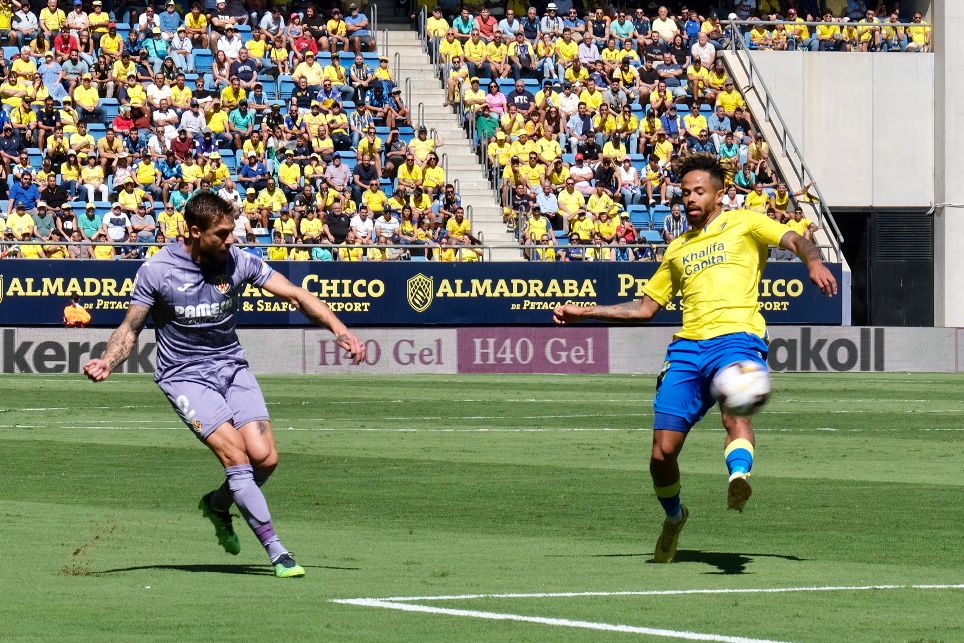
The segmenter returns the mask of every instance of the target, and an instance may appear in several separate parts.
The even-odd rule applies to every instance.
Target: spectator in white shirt
[[[716,48],[709,42],[709,38],[707,32],[700,32],[698,35],[698,42],[693,44],[691,48],[691,53],[694,60],[700,60],[703,67],[712,68],[716,58]]]

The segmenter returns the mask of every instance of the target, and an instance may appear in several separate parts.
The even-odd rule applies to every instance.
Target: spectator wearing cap
[[[162,31],[162,36],[166,41],[170,41],[175,37],[178,30],[184,24],[181,16],[177,9],[175,2],[168,0],[165,5],[165,9],[158,15],[158,25]]]
[[[507,60],[512,72],[513,79],[518,80],[524,78],[535,78],[538,74],[539,61],[537,58],[535,50],[532,45],[525,38],[521,30],[518,30],[512,38],[507,47]]]
[[[339,7],[334,7],[331,12],[331,18],[325,24],[325,28],[322,35],[318,40],[321,50],[335,52],[341,51],[349,49],[350,44],[348,36],[348,27],[347,23],[342,16]],[[333,60],[337,60],[337,56],[333,56]]]
[[[223,52],[229,63],[239,58],[240,51],[243,47],[243,38],[238,34],[234,25],[227,25],[225,28],[225,34],[217,42],[217,51]]]
[[[242,99],[238,104],[237,107],[230,112],[228,120],[228,130],[233,139],[234,149],[241,149],[243,145],[243,141],[251,136],[254,131],[255,121],[255,116],[254,112],[250,110],[246,99]]]
[[[82,236],[84,240],[89,240],[93,239],[102,227],[102,217],[97,214],[96,207],[93,203],[89,203],[85,209],[85,213],[78,217],[77,224]]]
[[[348,5],[348,12],[345,18],[347,35],[349,39],[351,48],[356,53],[360,53],[364,50],[371,51],[375,51],[375,41],[369,29],[370,23],[369,18],[361,11],[356,3],[353,2]]]
[[[285,151],[284,160],[278,167],[278,177],[281,189],[289,201],[293,200],[301,190],[302,170],[301,166],[294,161],[294,152],[290,149]]]
[[[546,6],[546,13],[541,17],[539,29],[540,33],[547,34],[557,37],[563,34],[565,26],[562,19],[558,14],[558,8],[557,4],[553,2],[549,2]]]
[[[7,121],[2,127],[0,131],[0,157],[8,173],[13,163],[18,160],[20,152],[24,150],[26,146],[22,138],[15,131],[11,122]]]
[[[408,123],[409,110],[405,105],[402,96],[401,88],[396,86],[392,90],[389,97],[385,100],[385,117],[386,125],[391,128]]]
[[[125,240],[131,231],[130,220],[128,215],[123,209],[121,203],[115,203],[109,212],[105,213],[103,217],[101,232],[109,240],[116,243]],[[131,208],[130,212],[137,212],[136,205]],[[133,181],[129,184],[133,187]]]
[[[134,175],[136,178],[136,187],[140,190],[156,199],[161,198],[161,174],[149,150],[145,147],[141,152],[140,158],[134,165]]]
[[[191,72],[195,71],[195,58],[193,41],[189,36],[186,28],[183,24],[177,27],[175,35],[170,40],[170,45],[168,53],[178,68],[184,71]]]
[[[142,49],[147,49],[148,61],[154,73],[158,73],[160,71],[164,61],[169,55],[169,42],[163,38],[161,27],[153,26],[141,44]]]
[[[260,160],[257,153],[252,152],[248,154],[247,163],[242,166],[238,171],[238,180],[242,186],[260,191],[266,187],[269,174],[268,170],[264,163]]]
[[[113,65],[117,60],[125,49],[124,40],[117,32],[116,23],[112,21],[108,21],[105,26],[105,31],[99,35],[97,42],[100,54],[105,56],[107,65]],[[95,12],[92,17],[98,15]]]
[[[303,77],[306,82],[308,90],[312,96],[317,93],[321,86],[324,75],[324,68],[316,59],[315,52],[309,51],[305,55],[305,59],[297,65],[292,75],[295,80],[300,82]]]
[[[212,189],[218,189],[222,188],[231,175],[231,171],[223,162],[221,153],[216,151],[208,157],[209,160],[205,167],[204,178],[210,181]]]
[[[219,40],[224,37],[229,27],[233,30],[238,20],[228,12],[227,5],[225,0],[217,0],[215,6],[215,10],[211,12],[210,27],[210,37],[212,50],[217,50]]]
[[[185,110],[181,115],[178,129],[186,132],[187,137],[197,140],[202,139],[202,131],[207,125],[206,115],[201,111],[199,102],[196,98],[192,98],[189,103],[189,109]],[[175,150],[178,154],[179,158],[184,158],[184,153],[190,148],[183,148],[185,149]]]
[[[129,216],[131,231],[137,242],[154,242],[157,230],[157,225],[154,217],[147,209],[145,205],[141,203],[135,212]]]

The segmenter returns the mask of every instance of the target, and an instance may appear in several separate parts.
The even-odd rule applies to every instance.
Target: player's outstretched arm
[[[794,252],[801,260],[807,264],[812,282],[820,288],[822,292],[828,296],[836,295],[838,289],[835,277],[823,263],[819,248],[813,242],[790,230],[781,238],[780,247]]]
[[[663,307],[646,294],[640,299],[609,306],[579,306],[568,304],[555,308],[553,316],[555,323],[561,325],[588,320],[594,320],[621,323],[631,323],[648,321]]]
[[[128,358],[147,319],[150,309],[144,306],[131,303],[122,324],[112,333],[103,357],[89,360],[84,367],[84,372],[91,381],[97,382],[105,380],[118,365]]]
[[[286,300],[301,311],[315,323],[329,329],[336,337],[337,344],[348,352],[356,365],[364,361],[366,352],[365,345],[352,333],[346,327],[330,309],[326,304],[304,289],[291,283],[288,279],[275,271],[262,288],[267,291]]]

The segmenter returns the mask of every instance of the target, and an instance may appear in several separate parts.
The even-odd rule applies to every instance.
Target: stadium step
[[[414,120],[422,119],[421,124],[434,131],[442,144],[438,149],[439,155],[445,155],[443,163],[447,168],[447,181],[459,183],[459,192],[464,206],[472,206],[472,222],[475,233],[482,233],[485,243],[510,247],[492,249],[485,258],[498,261],[518,261],[522,258],[513,235],[505,232],[501,209],[494,191],[486,178],[478,157],[472,149],[466,133],[453,109],[445,106],[446,92],[437,77],[416,31],[394,19],[390,24],[382,21],[381,16],[392,13],[393,5],[388,2],[378,2],[380,14],[380,28],[389,27],[385,51],[394,71],[398,53],[398,76],[400,84],[405,87],[405,79],[411,79],[410,107]]]

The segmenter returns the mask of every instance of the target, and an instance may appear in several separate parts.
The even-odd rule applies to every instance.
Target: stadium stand
[[[721,54],[734,33],[713,15],[648,13],[648,8],[580,16],[575,10],[517,13],[513,6],[447,17],[433,5],[411,4],[423,38],[376,47],[377,27],[357,6],[345,13],[296,2],[292,12],[251,12],[244,2],[217,3],[215,9],[169,3],[139,10],[99,0],[60,7],[52,0],[42,13],[0,7],[0,31],[10,30],[0,63],[0,157],[5,175],[0,195],[9,204],[0,220],[7,257],[143,258],[184,234],[183,206],[197,190],[214,190],[237,206],[236,233],[256,253],[272,259],[477,261],[487,257],[538,260],[654,260],[658,247],[686,228],[667,225],[680,191],[674,167],[689,153],[711,153],[723,160],[742,202],[811,235],[816,226],[803,209],[815,199],[808,189],[788,191]],[[931,32],[918,13],[906,27],[898,15],[822,16],[830,24],[799,25],[821,16],[746,15],[745,46],[763,49],[927,51]],[[434,72],[468,136],[464,143],[450,139],[445,108],[429,104],[435,88],[418,90],[425,102],[411,106],[411,83],[425,84]],[[481,243],[517,239],[523,251],[484,254]],[[496,193],[492,199],[477,184],[477,162]],[[424,47],[432,63],[419,64],[410,54]]]

